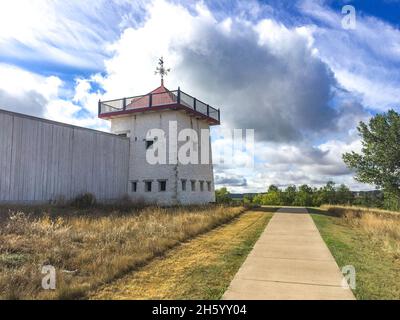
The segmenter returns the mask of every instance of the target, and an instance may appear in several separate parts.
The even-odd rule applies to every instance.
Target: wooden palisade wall
[[[73,126],[0,110],[0,202],[27,203],[42,203],[56,201],[61,198],[69,200],[82,193],[87,192],[94,194],[99,201],[109,201],[119,199],[127,192],[128,180],[129,150],[129,139],[102,132]]]

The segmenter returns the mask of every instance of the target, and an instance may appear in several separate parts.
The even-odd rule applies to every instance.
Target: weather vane
[[[164,76],[168,74],[170,72],[170,68],[166,69],[164,66],[164,61],[162,56],[159,60],[158,65],[158,67],[156,69],[155,74],[160,74],[161,76],[161,85],[164,85]]]

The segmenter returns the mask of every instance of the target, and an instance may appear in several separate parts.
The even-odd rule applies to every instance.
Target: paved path
[[[235,276],[228,289],[222,299],[282,299],[286,300],[295,299],[336,299],[340,300],[347,299],[355,299],[349,287],[342,288],[342,275],[335,261],[320,234],[307,210],[302,208],[281,208],[272,218],[251,252]]]

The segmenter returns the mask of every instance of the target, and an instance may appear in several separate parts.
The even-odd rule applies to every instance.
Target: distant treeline
[[[231,195],[227,189],[223,188],[216,190],[216,200],[220,203],[227,203],[236,200],[241,200],[245,204],[297,206],[319,206],[324,204],[339,205],[352,205],[381,208],[393,210],[399,210],[394,204],[390,196],[379,190],[354,192],[350,190],[345,184],[337,185],[330,180],[325,186],[319,188],[307,186],[306,184],[299,187],[292,185],[285,188],[280,188],[274,185],[269,186],[267,192],[256,194],[246,194],[241,198],[235,195]]]

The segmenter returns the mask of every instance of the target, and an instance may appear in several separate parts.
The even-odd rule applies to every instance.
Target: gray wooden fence
[[[82,193],[89,192],[95,195],[98,200],[107,201],[119,199],[127,192],[128,180],[129,152],[129,139],[102,132],[59,123],[6,111],[0,110],[0,202],[27,203],[41,203],[55,201],[61,197],[69,200]]]

